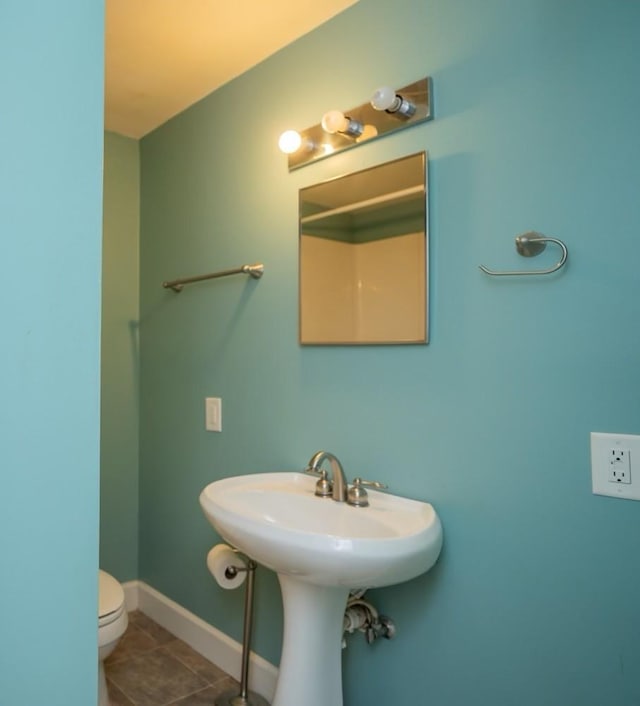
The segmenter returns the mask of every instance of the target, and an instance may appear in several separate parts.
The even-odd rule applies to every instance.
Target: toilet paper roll
[[[209,552],[207,556],[207,565],[210,572],[218,584],[225,589],[234,589],[241,585],[246,579],[246,571],[239,572],[230,579],[226,574],[226,570],[232,566],[246,568],[246,563],[243,558],[236,553],[227,544],[217,544]]]

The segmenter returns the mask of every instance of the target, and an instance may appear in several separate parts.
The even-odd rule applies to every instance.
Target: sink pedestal
[[[306,583],[290,575],[278,574],[283,599],[284,617],[283,645],[276,690],[272,706],[342,706],[342,647],[343,619],[349,592],[348,588],[322,586]]]

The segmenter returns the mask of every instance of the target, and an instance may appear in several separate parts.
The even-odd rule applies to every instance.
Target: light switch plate
[[[592,489],[594,494],[605,495],[620,498],[640,500],[640,436],[636,435],[591,432],[591,443]]]
[[[211,431],[221,432],[221,398],[205,398],[205,426],[206,430]]]

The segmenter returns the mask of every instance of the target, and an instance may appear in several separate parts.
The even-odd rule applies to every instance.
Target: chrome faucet
[[[347,483],[343,468],[340,462],[334,455],[329,452],[323,451],[317,451],[311,458],[305,471],[315,473],[322,473],[320,467],[325,460],[329,461],[332,476],[331,479],[331,496],[335,501],[344,502],[347,496]]]

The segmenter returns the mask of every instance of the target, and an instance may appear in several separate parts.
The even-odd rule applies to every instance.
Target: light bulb
[[[376,89],[370,101],[373,108],[380,111],[386,111],[387,113],[399,115],[405,118],[409,118],[415,114],[416,110],[415,104],[398,94],[390,87],[387,86]]]
[[[340,110],[331,110],[324,114],[321,124],[324,131],[331,134],[339,133],[347,135],[351,137],[359,137],[362,133],[364,128],[361,123],[345,115]]]
[[[338,110],[331,110],[324,114],[321,124],[324,131],[333,134],[339,132],[343,132],[348,126],[348,120],[342,112]]]
[[[390,109],[396,101],[397,97],[394,89],[388,86],[377,88],[371,99],[371,104],[374,109],[381,111]]]
[[[302,143],[302,139],[299,133],[294,130],[287,130],[281,134],[278,142],[279,148],[284,154],[291,154],[296,152],[300,147]]]

